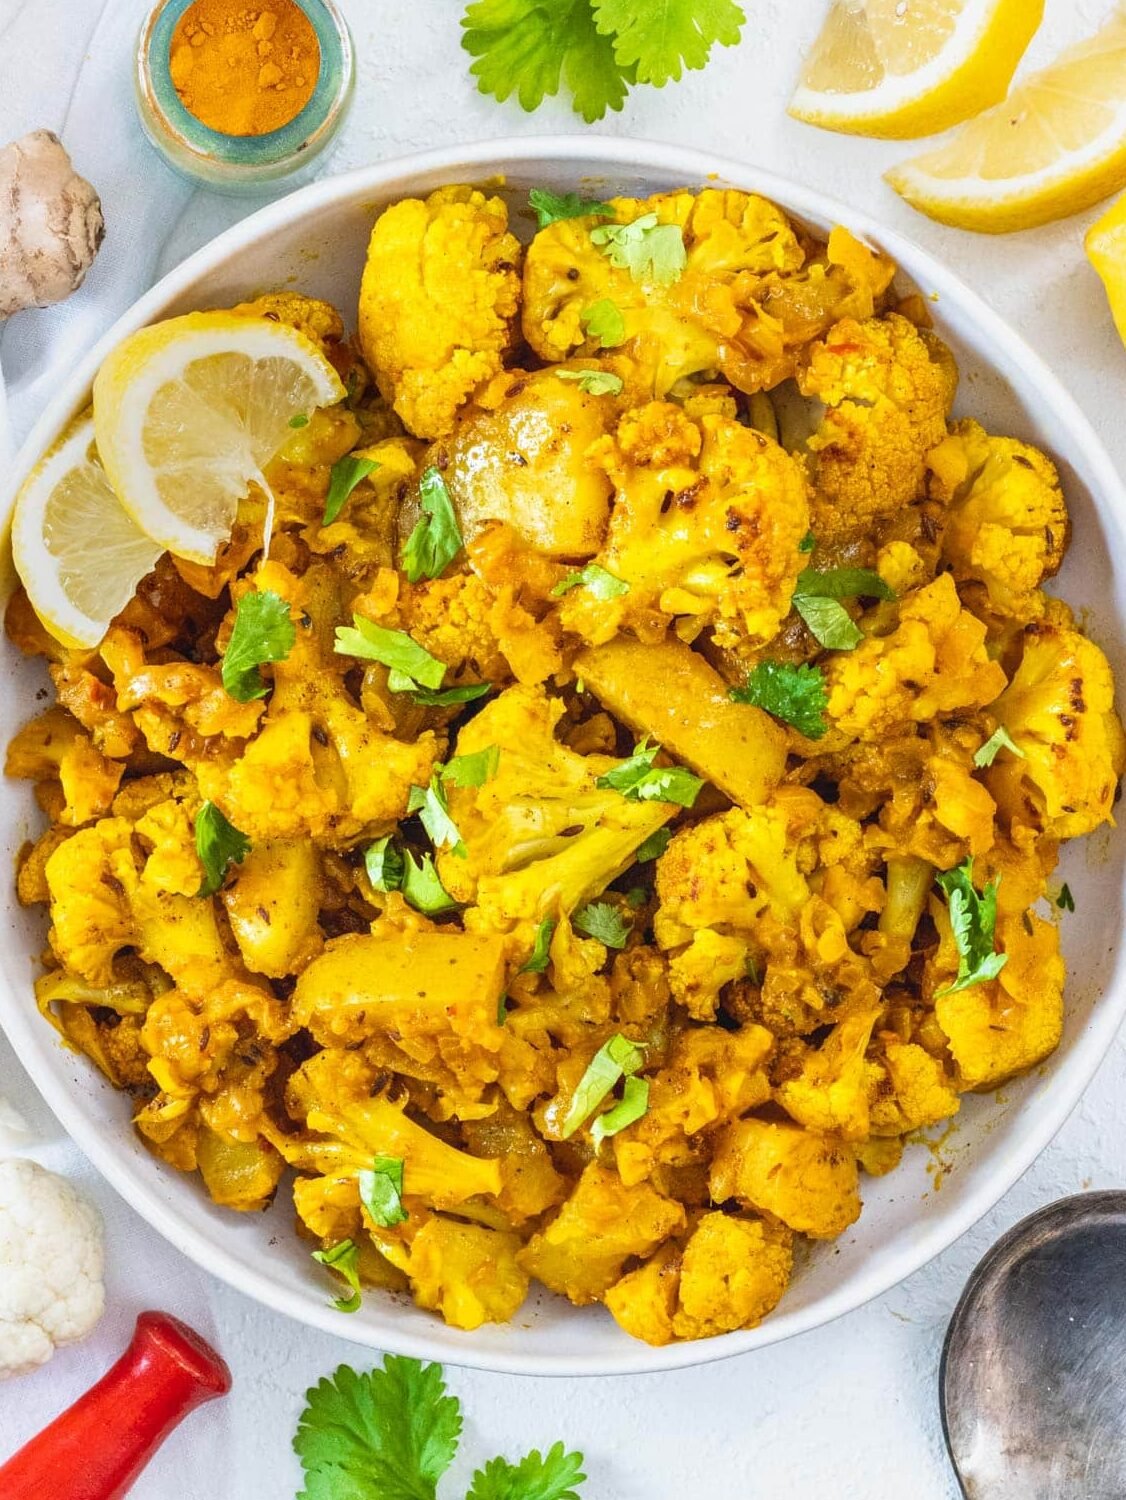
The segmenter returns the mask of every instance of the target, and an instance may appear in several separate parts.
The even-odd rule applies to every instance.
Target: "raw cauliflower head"
[[[929,495],[948,507],[941,556],[951,565],[959,581],[976,581],[984,586],[993,612],[1026,621],[1044,613],[1039,587],[1059,571],[1069,538],[1069,517],[1056,468],[1040,451],[1014,439],[989,436],[973,419],[956,423],[948,436],[928,457]]]
[[[448,433],[474,389],[501,369],[503,356],[512,344],[520,290],[520,246],[509,231],[505,203],[465,185],[440,188],[425,200],[403,199],[383,212],[373,227],[359,297],[359,333],[362,350],[383,394],[413,435],[430,438]]]
[[[810,526],[806,484],[802,466],[767,436],[721,415],[705,415],[695,422],[673,403],[655,402],[625,415],[614,437],[605,439],[592,451],[611,479],[615,493],[608,534],[598,564],[629,588],[612,599],[598,598],[595,589],[575,588],[564,598],[563,624],[596,645],[609,639],[625,625],[645,639],[660,638],[672,617],[691,616],[700,626],[713,625],[719,644],[771,639],[789,610],[792,593],[804,560],[798,546]]]
[[[1114,679],[1107,659],[1096,645],[1074,630],[1044,625],[1026,627],[1022,660],[1010,684],[994,706],[994,712],[1022,754],[999,756],[985,778],[1003,816],[1009,817],[1016,838],[1019,829],[1057,840],[1085,835],[1111,818],[1118,780],[1126,764],[1126,744],[1114,704]]]
[[[827,407],[822,422],[808,442],[814,473],[813,528],[820,541],[867,528],[917,499],[923,486],[926,456],[946,436],[946,421],[956,389],[957,371],[950,353],[934,334],[918,328],[898,313],[865,320],[843,319],[806,352],[797,378],[803,396],[819,398]]]
[[[13,1159],[0,1162],[0,1379],[25,1374],[48,1361],[57,1347],[80,1340],[96,1326],[104,1307],[102,1222],[97,1210],[66,1181],[29,1160]]]
[[[598,215],[556,221],[535,235],[525,260],[523,330],[528,343],[541,358],[551,362],[602,353],[603,345],[586,327],[589,310],[597,303],[611,301],[624,319],[623,343],[614,346],[628,389],[636,400],[665,396],[681,379],[719,373],[739,391],[766,390],[793,372],[797,348],[846,314],[866,318],[890,282],[893,266],[842,230],[835,230],[826,248],[810,246],[777,206],[751,193],[710,189],[697,194],[677,192],[642,199],[618,198],[612,202],[616,224],[624,225],[652,215],[658,224],[680,228],[685,254],[684,270],[672,281],[612,264],[611,255],[590,236],[607,222]]]

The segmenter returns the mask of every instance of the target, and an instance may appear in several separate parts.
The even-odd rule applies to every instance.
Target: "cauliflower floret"
[[[408,1271],[415,1300],[420,1307],[439,1311],[447,1324],[470,1332],[487,1322],[506,1323],[514,1317],[527,1295],[529,1276],[516,1259],[521,1242],[517,1235],[477,1224],[464,1223],[437,1215],[429,1217],[411,1241]]]
[[[975,580],[985,586],[992,611],[1027,622],[1044,613],[1039,587],[1058,572],[1068,543],[1070,522],[1056,467],[1040,451],[1014,439],[989,436],[976,421],[966,420],[954,424],[949,436],[928,455],[929,495],[948,507],[941,554],[952,567],[959,581]]]
[[[996,946],[1009,957],[996,980],[937,996],[934,1011],[957,1067],[960,1087],[969,1090],[989,1090],[1045,1060],[1059,1044],[1063,1025],[1063,989],[1066,975],[1056,925],[1024,912],[1020,916],[998,917]],[[941,986],[951,983],[958,969],[948,922],[940,908],[936,916],[943,939],[933,965],[933,978]]]
[[[535,924],[546,914],[568,914],[597,895],[631,864],[636,849],[678,811],[674,805],[652,801],[630,801],[611,788],[599,788],[595,782],[619,762],[606,755],[581,756],[555,740],[554,729],[563,712],[563,703],[538,689],[516,686],[491,701],[459,734],[456,750],[459,756],[499,747],[497,770],[481,787],[447,787],[450,814],[467,848],[466,859],[444,849],[438,860],[442,881],[452,896],[475,907],[466,915],[466,926],[507,933],[520,926],[530,949]]]
[[[565,1295],[578,1306],[600,1300],[619,1277],[626,1262],[633,1256],[649,1256],[663,1241],[683,1228],[687,1219],[682,1204],[664,1197],[646,1184],[625,1187],[617,1173],[596,1163],[590,1164],[554,1219],[517,1254],[520,1265],[552,1290]]]
[[[987,784],[1003,815],[1009,818],[1015,838],[1022,828],[1030,838],[1041,834],[1056,840],[1082,836],[1111,819],[1117,784],[1126,763],[1126,746],[1114,703],[1114,678],[1103,651],[1076,630],[1032,623],[1025,628],[1022,660],[1008,687],[992,708],[1023,756],[1000,755],[986,774]]]
[[[792,1235],[785,1226],[760,1219],[746,1219],[715,1212],[702,1217],[683,1251],[679,1288],[678,1307],[673,1319],[673,1332],[678,1338],[693,1339],[709,1337],[756,1325],[777,1305],[789,1282],[792,1266]]]
[[[597,301],[612,301],[624,318],[624,341],[615,348],[635,400],[665,396],[677,382],[699,374],[721,373],[735,388],[749,392],[770,388],[792,372],[797,349],[846,313],[867,318],[889,283],[895,267],[842,230],[834,230],[827,248],[801,238],[782,211],[763,198],[733,190],[707,189],[700,193],[677,192],[641,199],[618,198],[612,202],[616,222],[624,225],[648,215],[681,229],[686,256],[685,268],[671,284],[616,266],[590,236],[605,220],[594,217],[560,220],[536,233],[525,261],[523,329],[530,346],[547,362],[598,354],[602,344],[584,327],[584,315]]]
[[[869,527],[875,520],[891,516],[920,496],[927,454],[944,439],[958,375],[949,351],[930,331],[919,330],[900,314],[890,313],[883,318],[843,320],[807,352],[797,378],[803,396],[820,398],[827,408],[820,426],[808,442],[814,469],[813,528],[820,541]]]
[[[869,1135],[869,1109],[866,1055],[878,1011],[873,1010],[847,1018],[835,1027],[819,1047],[797,1043],[791,1056],[800,1069],[795,1076],[782,1082],[777,1089],[777,1100],[791,1117],[809,1130],[823,1134],[835,1134],[848,1141],[862,1141]]]
[[[62,707],[54,706],[22,726],[9,743],[4,770],[10,777],[44,782],[58,777],[64,802],[58,821],[68,827],[77,827],[108,812],[122,777],[124,765],[102,754],[74,717]]]
[[[384,396],[415,436],[434,438],[452,430],[458,412],[479,385],[498,372],[513,339],[519,300],[521,246],[509,232],[505,202],[466,186],[450,186],[432,193],[426,200],[402,199],[382,212],[373,226],[359,296],[360,346]]]
[[[881,1039],[882,1046],[870,1066],[871,1101],[870,1114],[870,1133],[877,1137],[901,1136],[952,1117],[960,1109],[958,1096],[939,1059],[917,1044],[903,1042],[889,1035]]]
[[[818,1136],[796,1125],[751,1118],[731,1124],[719,1135],[710,1173],[710,1191],[713,1202],[720,1203],[733,1199],[776,1218],[794,1230],[816,1239],[834,1239],[859,1217],[860,1205],[857,1163],[851,1147],[833,1138]]]
[[[25,1374],[48,1361],[57,1348],[87,1337],[99,1320],[104,1308],[104,1261],[103,1226],[97,1209],[65,1180],[30,1160],[13,1159],[0,1162],[0,1380]]]
[[[553,616],[541,622],[515,599],[522,581],[514,573],[510,582],[487,583],[475,574],[455,574],[404,588],[399,595],[398,616],[402,628],[450,669],[446,685],[463,681],[487,681],[502,685],[515,679],[530,686],[544,681],[561,670],[564,661],[558,644],[559,628]]]
[[[137,858],[133,849],[131,824],[124,818],[110,818],[75,833],[56,848],[46,862],[45,875],[50,898],[51,944],[56,956],[67,969],[95,986],[109,986],[113,977],[112,962],[118,950],[137,940],[130,900],[138,885]]]
[[[769,437],[727,418],[711,415],[694,422],[674,404],[653,402],[624,416],[614,437],[606,439],[592,450],[614,483],[615,497],[606,543],[598,558],[599,565],[628,585],[628,591],[606,601],[589,588],[575,588],[563,599],[562,616],[565,626],[595,644],[609,640],[625,624],[644,638],[660,638],[672,616],[690,616],[700,625],[713,625],[718,644],[771,639],[789,610],[794,587],[805,558],[798,548],[810,525],[803,468]]]
[[[903,722],[925,722],[940,714],[990,705],[1007,685],[1003,669],[988,657],[985,643],[986,627],[961,605],[953,580],[948,573],[900,602],[897,625],[887,635],[871,634],[853,652],[833,654],[824,670],[829,691],[828,718],[844,733],[864,739],[881,740]]]

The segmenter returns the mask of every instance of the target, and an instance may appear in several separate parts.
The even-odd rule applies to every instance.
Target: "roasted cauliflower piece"
[[[425,200],[403,199],[381,212],[372,230],[359,296],[359,333],[362,350],[383,395],[415,436],[434,439],[451,431],[458,414],[476,388],[498,372],[513,341],[520,289],[521,248],[509,229],[504,201],[464,185],[439,189]]]
[[[522,1242],[517,1235],[478,1224],[465,1223],[439,1215],[430,1216],[411,1241],[408,1271],[414,1296],[419,1306],[440,1312],[445,1322],[458,1329],[473,1330],[488,1322],[506,1323],[515,1316],[526,1297],[530,1277],[516,1259]]]
[[[1058,572],[1069,540],[1070,522],[1056,467],[1038,450],[1015,439],[989,436],[977,422],[969,419],[955,423],[947,437],[928,455],[929,495],[946,506],[941,554],[960,582],[977,582],[985,587],[990,610],[1006,618],[1038,619],[1044,611],[1039,591],[1042,584]]]
[[[880,318],[842,320],[805,354],[797,379],[803,396],[820,398],[826,408],[823,420],[807,443],[813,466],[813,530],[821,542],[863,530],[917,499],[922,491],[928,453],[946,437],[946,421],[956,389],[957,372],[948,350],[934,334],[917,328],[900,314],[890,313]]]
[[[881,1039],[881,1046],[870,1064],[870,1107],[869,1126],[872,1137],[902,1136],[953,1117],[960,1107],[957,1091],[941,1060],[916,1043],[902,1041],[890,1035]]]
[[[707,190],[697,194],[674,192],[643,200],[618,198],[611,205],[617,225],[654,221],[681,230],[684,265],[674,280],[648,266],[635,276],[598,243],[603,216],[559,220],[538,232],[529,247],[524,266],[523,331],[530,346],[543,360],[556,363],[576,355],[590,357],[603,352],[603,341],[587,326],[590,308],[607,300],[620,311],[624,324],[621,342],[611,348],[621,358],[634,399],[660,398],[690,377],[720,374],[738,390],[749,392],[770,388],[792,372],[799,347],[846,313],[867,318],[890,282],[894,267],[842,230],[834,230],[827,247],[810,246],[778,208],[761,197],[732,190]]]
[[[1100,648],[1076,630],[1032,623],[1025,627],[1022,658],[1011,682],[991,709],[1021,751],[1020,756],[999,756],[985,776],[989,790],[1014,830],[1058,840],[1080,836],[1111,820],[1118,780],[1126,766],[1126,744],[1114,703],[1114,681],[1110,666]]]
[[[839,1136],[844,1141],[864,1140],[870,1135],[867,1054],[878,1012],[870,1011],[849,1017],[836,1025],[819,1047],[799,1043],[789,1058],[790,1066],[797,1069],[795,1076],[786,1078],[777,1089],[777,1100],[795,1121],[818,1134]]]
[[[108,813],[125,768],[122,762],[109,759],[97,749],[91,737],[71,714],[56,705],[25,724],[9,742],[5,762],[5,775],[47,783],[58,779],[63,801],[58,820],[63,826],[78,827]]]
[[[720,1135],[711,1167],[710,1189],[713,1202],[722,1203],[732,1199],[781,1221],[792,1229],[815,1239],[834,1239],[860,1216],[857,1164],[852,1148],[836,1139],[815,1134],[796,1126],[752,1117],[728,1126]]]
[[[719,644],[740,640],[760,643],[773,637],[789,610],[793,588],[804,561],[799,545],[810,527],[805,477],[800,464],[767,436],[722,416],[706,415],[695,422],[673,403],[656,401],[624,416],[615,435],[593,450],[614,486],[614,501],[607,537],[597,563],[629,588],[607,600],[589,587],[574,588],[565,596],[561,613],[566,627],[596,645],[628,625],[644,640],[658,640],[673,617],[688,616],[700,627],[712,625]]]
[[[930,584],[905,598],[899,605],[897,625],[887,634],[872,633],[853,652],[833,654],[824,670],[829,691],[828,714],[835,726],[846,734],[875,741],[890,734],[898,724],[925,721],[937,715],[991,705],[1007,684],[1003,669],[986,653],[986,626],[961,606],[952,577],[945,573]]]

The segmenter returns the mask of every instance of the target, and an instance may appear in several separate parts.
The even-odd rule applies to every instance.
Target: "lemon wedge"
[[[340,377],[313,342],[288,324],[218,311],[190,314],[151,325],[130,336],[105,359],[94,382],[94,414],[98,452],[124,507],[145,534],[176,555],[206,565],[229,533],[240,501],[254,482],[266,487],[262,471],[290,434],[291,419],[344,398]]]
[[[1090,262],[1103,281],[1115,323],[1122,338],[1126,344],[1126,194],[1116,201],[1106,213],[1090,227],[1085,238],[1085,247]]]
[[[1099,33],[1062,53],[1055,62],[1014,89],[1006,101],[963,126],[947,144],[888,171],[887,180],[913,206],[933,219],[959,227],[994,233],[1031,228],[1086,209],[1126,184],[1126,10],[1119,8]]]
[[[1014,72],[1042,18],[1045,0],[833,0],[827,20],[806,61],[788,112],[802,121],[832,130],[889,138],[917,137],[945,130],[1004,98]]]
[[[36,612],[52,635],[70,647],[93,647],[100,642],[111,620],[131,598],[140,580],[151,570],[164,548],[144,535],[122,507],[96,454],[94,420],[88,415],[77,420],[27,478],[16,499],[12,525],[13,562]]]

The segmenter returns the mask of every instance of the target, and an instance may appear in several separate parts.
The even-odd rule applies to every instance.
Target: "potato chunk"
[[[321,888],[319,853],[311,843],[303,841],[272,841],[253,847],[222,894],[236,942],[249,969],[274,979],[298,971],[322,946],[317,924]]]
[[[529,1277],[518,1263],[516,1253],[521,1243],[517,1235],[434,1215],[423,1226],[412,1241],[409,1268],[414,1297],[421,1307],[438,1311],[449,1325],[471,1331],[486,1322],[508,1322],[516,1313],[526,1297]]]

